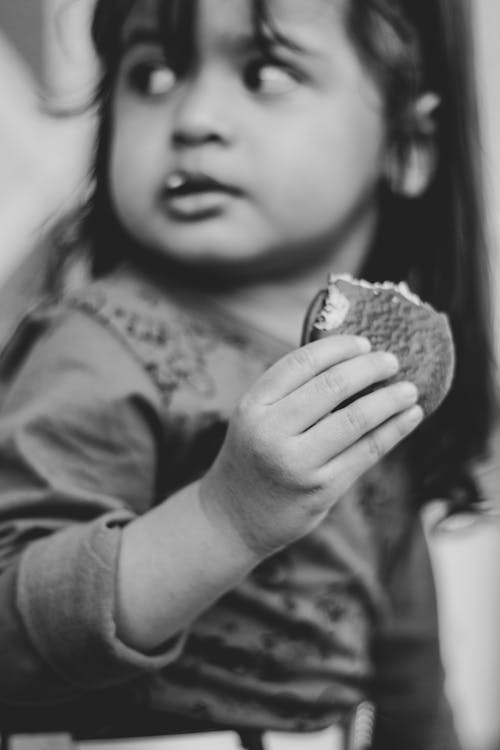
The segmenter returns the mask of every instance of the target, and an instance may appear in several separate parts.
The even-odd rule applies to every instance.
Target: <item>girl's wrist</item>
[[[200,514],[206,523],[211,535],[213,535],[214,543],[220,545],[233,555],[233,561],[239,560],[242,566],[250,570],[257,566],[267,555],[259,553],[257,546],[249,543],[239,529],[237,524],[233,522],[230,514],[224,510],[225,506],[217,495],[217,491],[211,487],[210,482],[204,479],[197,486],[197,494]]]
[[[198,482],[184,488],[129,524],[123,532],[118,571],[117,605],[115,614],[118,635],[127,644],[141,651],[151,651],[172,636],[186,628],[221,596],[237,585],[261,561],[222,518],[218,518],[205,498]]]

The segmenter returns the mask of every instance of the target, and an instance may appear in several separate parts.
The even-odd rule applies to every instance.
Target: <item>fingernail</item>
[[[418,399],[418,388],[411,382],[405,381],[397,384],[394,387],[396,391],[396,396],[406,403],[415,403]]]
[[[381,355],[382,361],[388,372],[396,373],[399,369],[399,362],[396,356],[391,353],[387,352],[383,352]]]
[[[366,353],[370,351],[372,347],[371,343],[369,339],[364,337],[358,337],[357,339],[357,343],[361,351]]]
[[[423,410],[420,406],[416,405],[410,409],[405,413],[405,418],[408,424],[414,426],[418,424],[423,420],[424,414]]]

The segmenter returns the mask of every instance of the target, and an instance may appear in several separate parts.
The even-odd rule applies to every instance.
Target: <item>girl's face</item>
[[[127,231],[144,245],[165,256],[211,273],[254,275],[276,270],[290,271],[315,258],[347,249],[358,254],[366,251],[374,231],[378,189],[386,152],[386,130],[382,94],[361,63],[344,27],[344,0],[271,0],[269,5],[273,23],[281,34],[263,46],[256,37],[250,0],[198,0],[191,59],[177,72],[167,64],[157,28],[155,1],[140,0],[123,31],[124,50],[112,103],[112,132],[110,156],[110,192],[115,211]]]

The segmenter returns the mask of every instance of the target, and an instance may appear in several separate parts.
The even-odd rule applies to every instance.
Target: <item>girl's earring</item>
[[[413,144],[401,162],[396,156],[392,158],[392,164],[388,168],[386,176],[392,193],[408,199],[414,199],[420,197],[427,189],[435,172],[436,160],[434,149]]]
[[[440,105],[440,98],[432,92],[427,92],[418,98],[412,107],[409,116],[411,125],[410,129],[409,144],[404,153],[393,147],[387,157],[385,168],[385,177],[392,193],[408,199],[413,199],[421,196],[428,187],[435,173],[437,165],[437,150],[435,136],[437,127],[435,119],[436,112]]]

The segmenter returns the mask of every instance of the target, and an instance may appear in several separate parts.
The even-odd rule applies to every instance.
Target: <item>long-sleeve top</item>
[[[457,746],[444,698],[433,578],[414,493],[410,483],[404,444],[371,470],[345,494],[315,531],[262,563],[245,581],[220,599],[185,630],[153,653],[139,653],[117,638],[114,619],[117,565],[122,531],[129,522],[205,472],[220,448],[232,408],[254,380],[289,347],[227,315],[198,297],[155,286],[142,277],[122,272],[60,299],[43,301],[24,318],[0,359],[0,727],[17,729],[29,726],[72,731],[77,736],[113,736],[174,731],[176,726],[244,726],[299,731],[347,721],[355,705],[368,696],[378,707],[375,746],[449,750]]]

